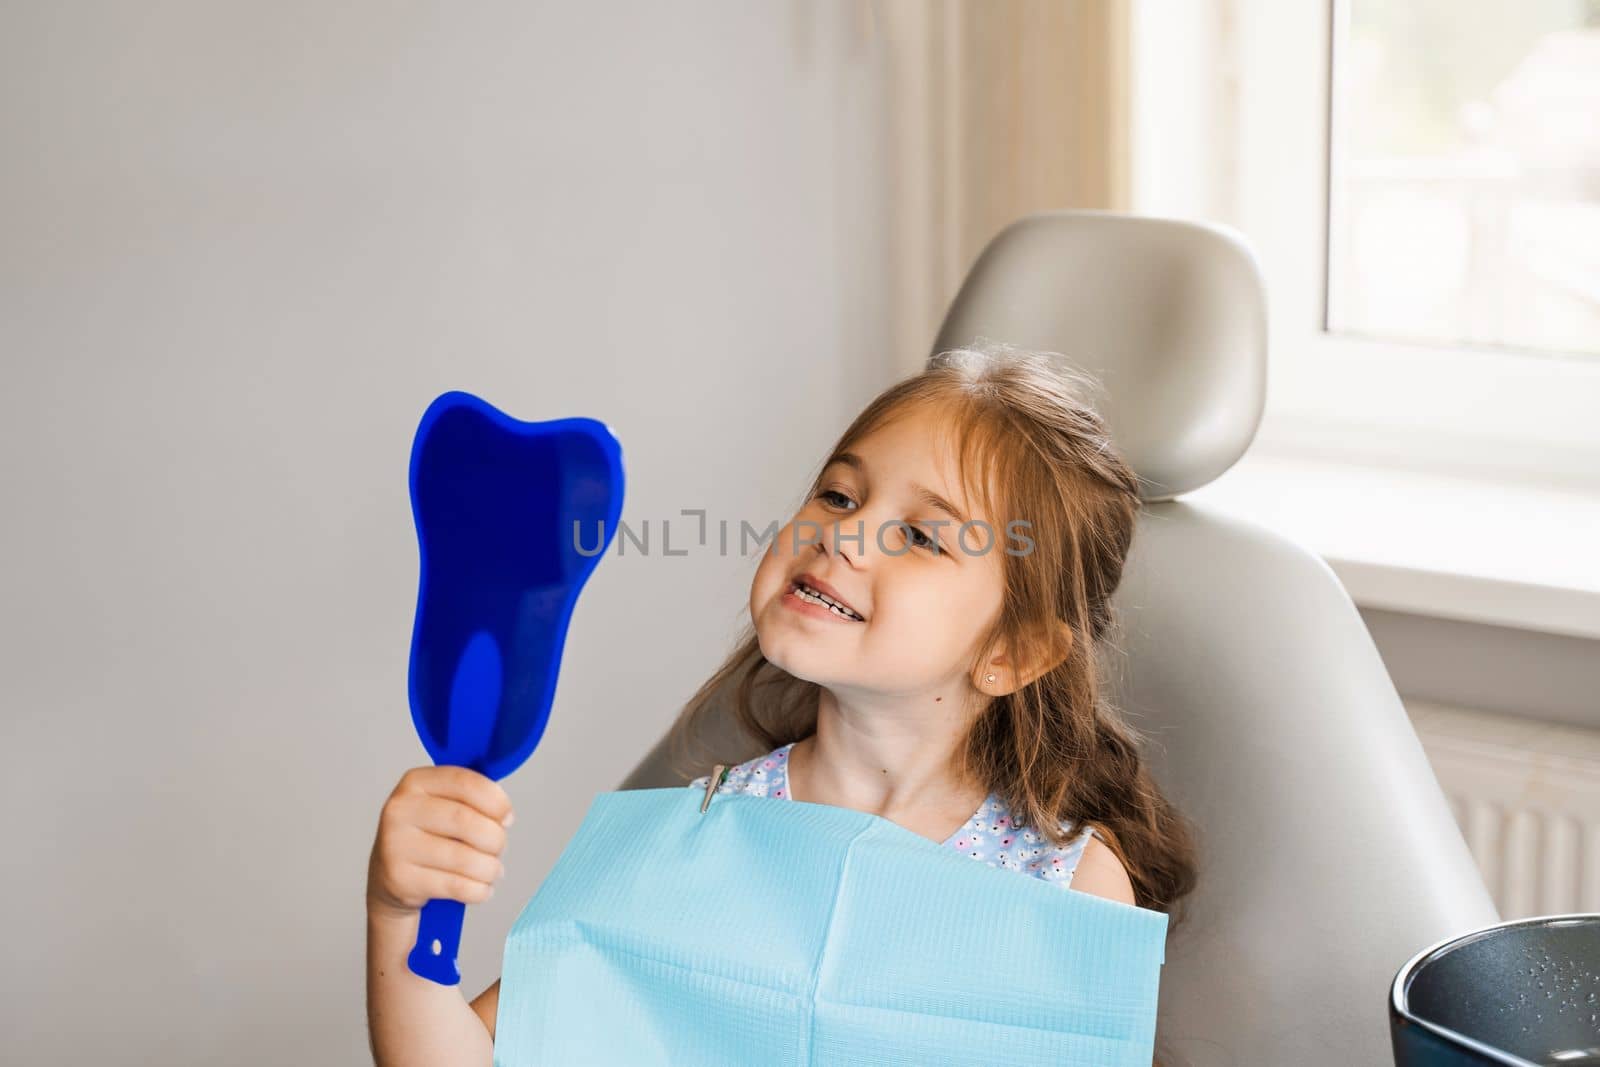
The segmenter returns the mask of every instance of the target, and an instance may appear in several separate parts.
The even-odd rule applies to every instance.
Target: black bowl
[[[1593,1067],[1600,1064],[1600,914],[1570,914],[1509,921],[1450,938],[1420,952],[1398,970],[1388,998],[1392,1041],[1396,1067],[1456,1067],[1460,1065],[1511,1065],[1515,1067]]]

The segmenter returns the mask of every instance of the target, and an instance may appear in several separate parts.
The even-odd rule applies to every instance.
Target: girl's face
[[[817,492],[778,534],[756,569],[749,606],[763,656],[792,675],[860,699],[938,694],[965,697],[971,692],[970,670],[979,639],[996,623],[1002,604],[1002,553],[1007,546],[1005,524],[976,511],[962,493],[951,452],[934,446],[942,428],[937,414],[917,409],[877,429],[822,472]],[[862,618],[853,620],[808,604],[794,593],[796,580],[806,576],[823,584]],[[968,520],[988,523],[960,533],[961,523]],[[923,489],[942,499],[956,514],[933,502]]]

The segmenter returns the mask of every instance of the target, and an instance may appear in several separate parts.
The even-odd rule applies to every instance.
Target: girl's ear
[[[1072,629],[1064,620],[1056,621],[1018,655],[1013,655],[1002,637],[987,663],[974,680],[975,688],[989,696],[1001,696],[1014,692],[1060,664],[1070,652],[1075,638]]]

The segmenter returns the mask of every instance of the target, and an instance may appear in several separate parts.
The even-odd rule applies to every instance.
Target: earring
[[[996,680],[996,676],[993,674],[988,674],[985,679],[986,683],[992,683]]]

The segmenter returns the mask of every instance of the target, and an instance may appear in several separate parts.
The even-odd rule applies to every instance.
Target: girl
[[[670,748],[681,774],[709,766],[716,756],[692,751],[726,686],[736,722],[770,752],[734,766],[715,788],[871,812],[985,863],[1074,890],[1168,912],[1195,884],[1192,829],[1164,798],[1143,765],[1133,732],[1118,722],[1101,693],[1099,660],[1111,633],[1110,599],[1118,584],[1139,508],[1136,476],[1112,448],[1103,424],[1078,395],[1089,382],[1056,368],[1045,354],[988,344],[939,353],[923,372],[890,388],[869,404],[839,439],[794,518],[780,530],[756,569],[750,596],[750,626],[735,651],[689,701],[671,730]],[[459,851],[457,871],[465,901],[484,899],[476,886],[493,880],[508,804],[498,786],[450,768],[418,768],[440,772],[438,789],[478,810],[478,857]],[[414,1040],[427,1026],[418,1015],[423,997],[437,1003],[437,1033],[463,1026],[425,981],[405,974],[411,985],[385,1001]],[[403,897],[405,910],[443,892],[394,880],[378,889],[380,911]],[[471,1005],[492,1037],[498,980]],[[489,1062],[439,1047],[426,1062]],[[393,953],[401,970],[412,939],[398,935]],[[374,1016],[374,1051],[382,1046]]]

